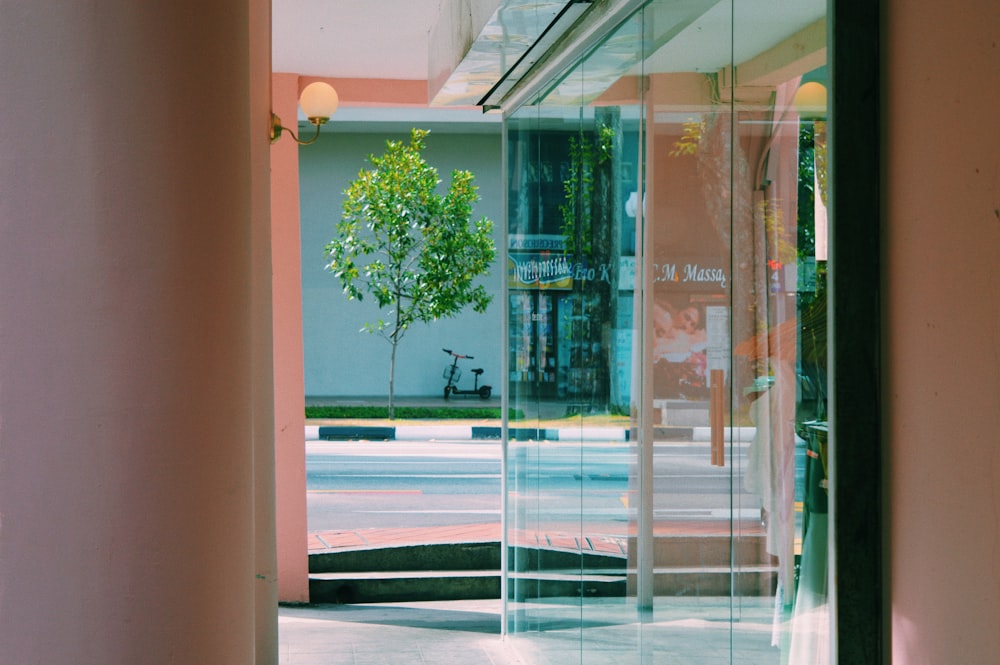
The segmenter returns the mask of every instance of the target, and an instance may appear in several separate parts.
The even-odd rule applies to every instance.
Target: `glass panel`
[[[647,413],[651,419],[653,475],[652,582],[654,598],[653,620],[643,630],[655,660],[716,665],[731,662],[735,643],[747,629],[766,646],[764,613],[746,614],[740,624],[733,624],[733,593],[744,580],[733,569],[744,546],[739,495],[734,492],[734,446],[726,446],[724,426],[732,422],[729,412],[733,370],[730,353],[734,306],[733,263],[736,217],[742,203],[733,196],[739,171],[745,173],[742,144],[733,141],[734,112],[718,73],[731,64],[731,3],[718,3],[698,19],[712,41],[698,45],[698,57],[668,41],[649,55],[645,61],[649,92],[646,191],[648,317],[653,336],[651,354],[644,369],[653,375]],[[649,14],[655,26],[672,19],[670,5],[655,2]],[[661,35],[653,33],[652,44],[662,43]],[[745,563],[758,563],[749,555]]]
[[[539,96],[508,118],[509,396],[526,417],[511,422],[508,456],[509,630],[534,663],[819,663],[827,652],[825,421],[825,122],[801,115],[791,101],[804,82],[825,80],[824,5],[815,1],[787,4],[656,0],[618,27]]]
[[[511,546],[510,630],[530,642],[533,656],[555,662],[606,663],[638,650],[634,595],[628,591],[628,542],[634,508],[630,495],[630,474],[635,458],[632,411],[636,336],[634,327],[636,222],[634,195],[640,187],[640,79],[632,75],[613,97],[592,103],[594,85],[589,64],[607,49],[630,50],[632,64],[641,58],[641,22],[637,16],[590,58],[564,77],[537,104],[523,108],[508,121],[509,290],[511,338],[509,388],[513,406],[532,402],[544,416],[534,423],[539,436],[527,441],[512,422],[509,446],[509,542]],[[599,635],[583,628],[593,620],[607,627]],[[603,94],[606,82],[595,89]]]

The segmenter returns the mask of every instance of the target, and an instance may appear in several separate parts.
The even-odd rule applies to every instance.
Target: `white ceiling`
[[[428,73],[428,36],[431,27],[438,18],[440,0],[272,0],[272,71],[338,78],[379,78],[426,80]]]
[[[429,36],[440,15],[442,4],[456,2],[449,0],[272,0],[272,71],[335,78],[403,79],[422,81],[428,78]],[[700,16],[672,38],[646,65],[656,62],[656,71],[714,71],[726,62],[715,60],[728,49],[719,47],[732,41],[737,62],[755,55],[824,15],[827,0],[743,0],[733,5],[724,1],[709,10],[718,0],[673,0],[659,5],[660,10],[671,14],[694,6]],[[731,34],[731,11],[735,11],[736,25],[741,26],[736,35]],[[502,0],[513,5],[531,4],[530,0]],[[355,112],[370,116],[373,110],[358,108]],[[337,119],[346,120],[347,110],[342,107]]]

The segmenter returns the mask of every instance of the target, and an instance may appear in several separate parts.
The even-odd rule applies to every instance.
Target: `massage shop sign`
[[[661,262],[652,264],[651,280],[655,290],[660,290],[679,293],[724,293],[728,287],[729,276],[727,271],[720,262],[707,259],[684,259],[686,260]],[[634,257],[622,257],[620,261],[619,280],[619,288],[623,290],[634,290],[636,277],[636,261]]]
[[[653,264],[652,279],[655,289],[683,292],[712,292],[721,293],[726,291],[729,285],[729,274],[719,260],[703,259],[659,263]]]

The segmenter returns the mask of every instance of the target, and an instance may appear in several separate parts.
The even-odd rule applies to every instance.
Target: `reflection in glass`
[[[825,663],[829,648],[827,568],[825,202],[825,121],[801,117],[791,102],[801,82],[825,79],[824,5],[810,1],[791,8],[727,3],[679,3],[652,1],[507,119],[509,393],[511,407],[536,415],[510,422],[508,448],[508,626],[516,646],[536,663]]]

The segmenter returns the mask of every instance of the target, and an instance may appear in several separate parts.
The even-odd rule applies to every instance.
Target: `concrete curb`
[[[427,426],[331,426],[305,425],[305,441],[392,440],[402,441],[467,440],[500,440],[502,431],[500,426],[431,425]],[[526,440],[628,442],[632,440],[630,430],[622,428],[530,428],[510,427],[509,439],[522,441]],[[658,436],[666,440],[700,442],[711,441],[711,430],[707,427],[670,427],[658,429]],[[747,443],[752,441],[755,431],[754,427],[738,427],[725,429],[726,442]]]
[[[379,427],[363,426],[325,426],[305,425],[305,437],[306,441],[371,440],[423,441],[430,440],[500,440],[503,428],[497,426],[472,426],[452,425]],[[584,441],[629,441],[629,431],[621,428],[521,428],[513,427],[508,430],[510,439],[519,440]]]

